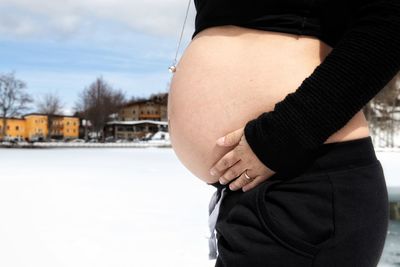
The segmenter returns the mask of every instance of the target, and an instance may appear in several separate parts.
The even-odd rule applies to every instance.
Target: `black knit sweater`
[[[289,175],[295,174],[301,171],[315,159],[316,148],[323,144],[328,137],[340,129],[392,79],[400,69],[400,0],[369,0],[359,5],[355,11],[350,24],[343,33],[341,38],[334,44],[334,48],[321,64],[317,66],[311,75],[304,80],[296,91],[287,95],[283,100],[277,103],[272,111],[263,113],[246,124],[244,131],[246,139],[254,153],[269,168],[276,172]]]
[[[289,174],[293,174],[305,168],[315,157],[315,149],[326,141],[328,137],[340,129],[392,79],[400,69],[400,0],[380,0],[366,5],[359,9],[358,15],[355,21],[336,46],[320,65],[306,78],[295,92],[289,94],[281,101],[276,104],[273,111],[263,113],[256,118],[248,122],[245,127],[245,137],[257,157],[268,167],[274,171]]]

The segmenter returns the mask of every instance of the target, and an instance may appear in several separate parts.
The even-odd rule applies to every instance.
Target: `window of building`
[[[7,130],[10,130],[10,126],[8,124],[7,126]]]
[[[16,126],[15,129],[17,132],[19,130],[19,126]]]

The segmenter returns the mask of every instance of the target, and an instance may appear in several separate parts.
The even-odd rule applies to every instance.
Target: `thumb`
[[[217,139],[217,144],[221,146],[231,146],[236,144],[239,143],[243,134],[243,128],[241,128],[239,129],[234,131],[224,136]]]

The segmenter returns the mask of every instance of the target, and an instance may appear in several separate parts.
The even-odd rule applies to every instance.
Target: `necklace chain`
[[[186,13],[184,21],[180,35],[180,36],[177,47],[174,60],[172,65],[169,67],[169,71],[172,73],[174,73],[176,70],[177,57],[179,50],[183,35],[184,30],[186,23],[190,6],[190,4],[192,0],[189,0],[188,3],[186,11]]]

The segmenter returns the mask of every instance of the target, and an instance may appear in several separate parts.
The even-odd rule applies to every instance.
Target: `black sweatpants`
[[[376,156],[371,137],[367,137],[340,142],[322,144],[320,155],[308,169],[295,177],[282,177],[277,173],[256,187],[246,192],[241,190],[231,191],[227,185],[213,184],[219,190],[227,188],[221,200],[215,227],[218,253],[215,267],[368,267],[376,267],[382,254],[387,231],[389,218],[388,209],[388,195],[382,166]]]

